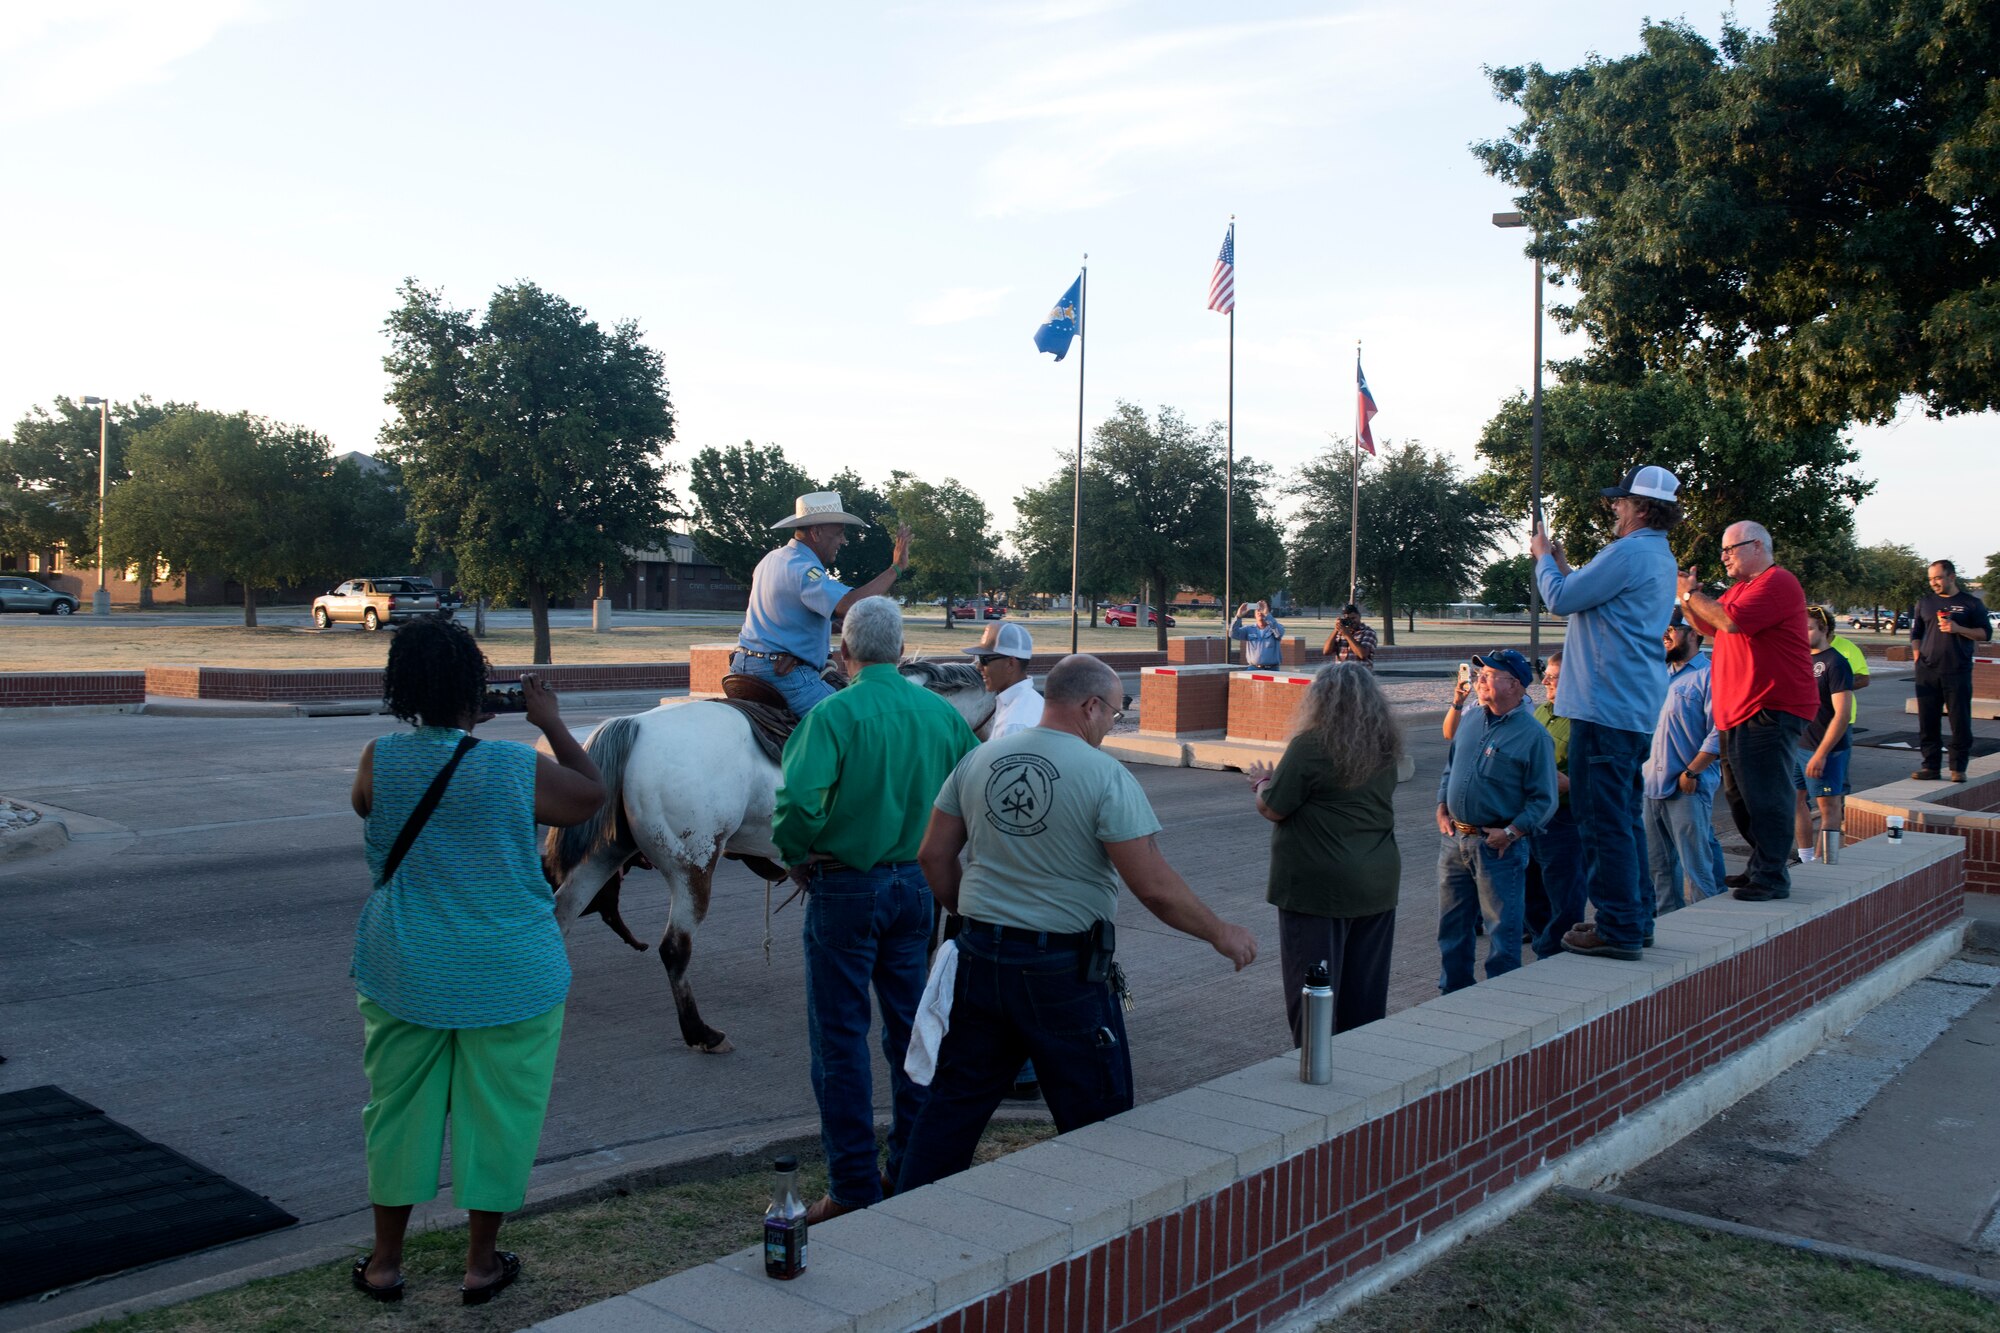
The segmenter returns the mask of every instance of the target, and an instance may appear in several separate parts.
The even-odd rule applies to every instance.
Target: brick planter
[[[1223,731],[1227,718],[1231,680],[1241,669],[1223,665],[1145,667],[1140,672],[1140,734],[1172,736],[1193,733],[1209,733]]]
[[[140,671],[99,671],[95,672],[20,672],[0,673],[0,709],[29,707],[143,705],[145,693],[145,673]]]
[[[1969,892],[2000,894],[2000,756],[1971,761],[1966,785],[1901,780],[1848,797],[1844,824],[1849,844],[1884,836],[1889,815],[1901,815],[1907,833],[1943,834],[1963,838],[1965,845],[1964,888]]]
[[[1226,662],[1228,640],[1219,636],[1188,636],[1169,639],[1166,657],[1170,665],[1196,665],[1219,664]]]
[[[1226,735],[1228,740],[1284,744],[1292,734],[1300,705],[1313,679],[1311,674],[1250,670],[1242,670],[1230,678]]]

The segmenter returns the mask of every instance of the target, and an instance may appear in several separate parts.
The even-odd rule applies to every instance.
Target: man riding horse
[[[862,586],[851,588],[834,579],[827,567],[847,540],[847,526],[867,526],[867,520],[845,512],[840,493],[829,491],[798,496],[793,515],[771,525],[774,530],[793,529],[792,539],[764,556],[754,571],[745,619],[730,670],[766,681],[783,697],[794,713],[801,716],[836,690],[820,676],[829,658],[832,619],[863,598],[887,593],[907,565],[911,531],[907,525],[898,527],[890,566]]]

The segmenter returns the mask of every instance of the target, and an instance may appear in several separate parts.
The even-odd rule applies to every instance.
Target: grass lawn
[[[1651,1333],[1910,1330],[1940,1333],[2000,1329],[2000,1306],[1969,1293],[1756,1241],[1740,1239],[1548,1194],[1526,1211],[1455,1250],[1381,1296],[1319,1326],[1323,1333],[1387,1333],[1391,1330],[1519,1330],[1523,1333],[1577,1333],[1616,1330]]]
[[[501,1232],[501,1247],[521,1254],[524,1272],[516,1284],[484,1307],[460,1306],[457,1287],[463,1278],[465,1232],[456,1228],[413,1233],[405,1251],[406,1297],[397,1305],[373,1304],[348,1285],[352,1260],[262,1280],[181,1304],[91,1326],[120,1333],[345,1333],[346,1329],[491,1333],[519,1329],[758,1243],[771,1179],[765,1154],[759,1154],[741,1175],[655,1187],[511,1220]],[[1048,1121],[1006,1121],[991,1125],[977,1155],[984,1162],[1052,1136],[1055,1128]],[[801,1154],[801,1187],[808,1201],[825,1192],[824,1160],[815,1152]]]
[[[173,624],[113,617],[105,624],[83,617],[55,618],[11,616],[0,619],[0,671],[129,670],[170,663],[273,668],[380,667],[385,660],[389,635],[342,626],[325,633],[308,627]],[[552,629],[552,657],[564,664],[685,660],[690,645],[733,640],[733,625],[669,626],[628,623],[601,634],[581,627]],[[1527,629],[1420,621],[1414,634],[1399,625],[1399,643],[1456,642],[1479,644],[1525,639]],[[947,631],[935,614],[906,621],[909,650],[934,655],[956,655],[976,641],[978,628],[965,622]],[[1083,651],[1147,651],[1156,646],[1153,630],[1085,627],[1079,633]],[[483,642],[489,661],[516,666],[532,661],[532,632],[524,626],[492,629]],[[1022,618],[1042,651],[1066,651],[1069,640],[1068,616],[1039,615]],[[1303,620],[1289,626],[1314,649],[1324,640],[1328,622]],[[1221,633],[1218,621],[1183,617],[1169,635]],[[1544,624],[1544,643],[1560,643],[1561,627]]]

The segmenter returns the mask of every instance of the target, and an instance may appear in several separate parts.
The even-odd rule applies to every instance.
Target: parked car
[[[1004,618],[1007,614],[1007,608],[1003,605],[989,602],[983,609],[983,618],[991,620]]]
[[[438,599],[434,590],[418,590],[407,577],[351,579],[313,601],[312,614],[316,626],[324,630],[339,622],[357,622],[369,631],[380,630],[382,623],[408,619],[438,611]]]
[[[407,576],[402,580],[409,585],[411,590],[420,594],[429,593],[436,597],[439,611],[448,614],[462,607],[465,599],[461,593],[447,589],[438,589],[428,578],[421,576]]]
[[[1135,603],[1110,606],[1104,613],[1104,623],[1109,627],[1137,627],[1139,622],[1139,609]],[[1146,606],[1144,612],[1146,626],[1157,626],[1160,622],[1160,614],[1156,607]],[[1165,623],[1169,628],[1176,624],[1174,617],[1170,613],[1165,616]]]
[[[69,594],[50,588],[36,580],[22,576],[9,574],[0,576],[0,611],[26,611],[63,616],[75,613],[78,608],[78,600]]]

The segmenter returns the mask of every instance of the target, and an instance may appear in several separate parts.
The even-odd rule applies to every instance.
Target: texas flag
[[[1357,419],[1355,438],[1357,444],[1373,457],[1376,452],[1370,424],[1378,409],[1361,368],[1360,360],[1357,354],[1357,380],[1358,386]]]

